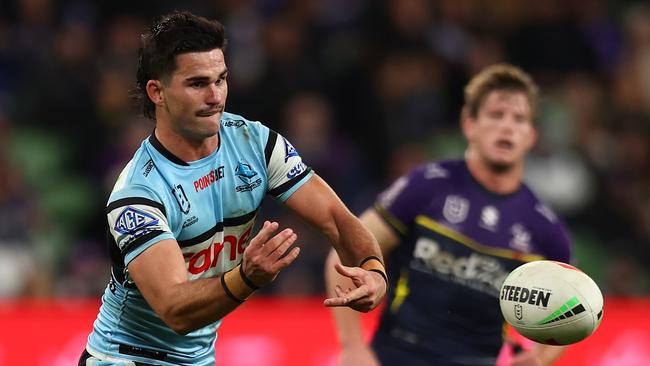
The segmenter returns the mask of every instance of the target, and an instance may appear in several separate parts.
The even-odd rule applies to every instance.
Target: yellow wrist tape
[[[222,286],[227,295],[232,299],[237,302],[242,302],[246,300],[256,289],[250,287],[245,281],[242,277],[240,273],[240,264],[238,266],[227,272],[222,275],[221,280]]]
[[[383,263],[375,256],[371,256],[366,258],[361,262],[360,267],[365,270],[369,271],[373,271],[379,273],[383,277],[388,285],[388,280]]]

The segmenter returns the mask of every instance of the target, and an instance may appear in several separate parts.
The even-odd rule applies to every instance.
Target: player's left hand
[[[385,280],[381,275],[373,271],[368,271],[358,267],[348,267],[338,263],[334,265],[338,273],[351,279],[356,288],[346,290],[337,285],[335,289],[336,297],[325,299],[324,305],[329,307],[346,306],[361,312],[367,312],[373,309],[379,305],[385,294],[387,289]]]

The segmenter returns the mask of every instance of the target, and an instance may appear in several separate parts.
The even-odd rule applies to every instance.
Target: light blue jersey
[[[215,348],[216,332],[221,320],[183,336],[177,334],[166,325],[145,301],[128,274],[128,264],[141,253],[163,239],[175,239],[182,250],[189,280],[219,276],[240,263],[263,198],[268,193],[283,202],[314,174],[287,140],[258,122],[252,122],[234,114],[224,113],[221,120],[220,145],[211,155],[197,161],[186,163],[165,149],[153,134],[145,140],[120,175],[106,206],[112,264],[111,279],[102,299],[101,309],[88,340],[87,349],[90,354],[101,359],[125,359],[153,365],[213,365],[215,361]]]

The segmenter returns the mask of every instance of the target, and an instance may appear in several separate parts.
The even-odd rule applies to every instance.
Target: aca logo
[[[122,211],[116,221],[114,230],[122,234],[132,234],[147,227],[159,224],[159,220],[145,212],[131,207],[128,207]]]
[[[289,140],[284,139],[285,151],[285,163],[287,162],[289,158],[295,156],[299,156],[298,152],[297,151],[293,146],[292,144],[287,141]]]

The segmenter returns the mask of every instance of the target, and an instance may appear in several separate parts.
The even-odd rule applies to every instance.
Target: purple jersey
[[[471,175],[464,160],[425,164],[396,181],[380,196],[374,207],[386,221],[401,237],[401,245],[388,255],[387,269],[391,280],[387,303],[373,345],[384,365],[406,357],[412,357],[411,365],[420,360],[425,364],[450,365],[493,365],[502,343],[503,318],[500,311],[498,298],[500,286],[510,271],[525,262],[546,259],[570,262],[570,242],[564,226],[547,206],[542,204],[524,184],[513,194],[499,195],[488,191]]]

